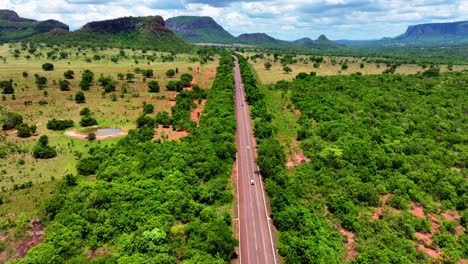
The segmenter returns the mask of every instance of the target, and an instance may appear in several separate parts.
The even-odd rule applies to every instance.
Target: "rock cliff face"
[[[166,28],[164,19],[160,16],[151,16],[149,17],[125,17],[116,19],[108,20],[103,21],[91,22],[83,26],[83,30],[88,30],[97,32],[101,32],[116,33],[128,31],[136,31],[140,32],[157,31],[170,32],[170,30]]]
[[[464,36],[468,36],[468,21],[460,21],[462,22],[444,23],[440,23],[424,24],[409,26],[406,32],[401,36],[408,37],[418,35],[447,35]]]
[[[4,20],[12,22],[35,22],[35,20],[31,19],[21,18],[15,11],[3,9],[0,9],[0,20]]]
[[[181,16],[177,17],[174,17],[167,20],[166,24],[168,28],[187,41],[194,43],[206,42],[217,43],[232,43],[236,41],[235,37],[233,36],[217,23],[210,17],[186,16]]]

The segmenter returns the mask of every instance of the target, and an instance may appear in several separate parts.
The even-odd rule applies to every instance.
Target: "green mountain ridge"
[[[244,33],[246,34],[242,34],[237,37],[238,41],[243,44],[253,45],[257,46],[275,48],[290,48],[294,45],[291,42],[280,40],[272,37],[264,33]]]
[[[91,46],[103,46],[123,48],[130,48],[149,49],[165,51],[185,51],[191,49],[190,45],[166,28],[164,19],[160,16],[149,16],[145,17],[126,17],[102,21],[89,22],[80,29],[76,31],[60,34],[51,34],[49,33],[37,35],[28,40],[56,44],[62,44],[75,45],[77,44]]]
[[[315,41],[309,38],[303,38],[292,42],[294,43],[296,47],[306,49],[338,49],[346,47],[346,45],[342,44],[329,40],[326,36],[322,34]]]
[[[24,18],[20,17],[17,13],[11,10],[0,10],[0,43],[10,41],[20,40],[26,38],[42,33],[59,30],[64,31],[69,31],[69,26],[59,21],[55,20],[36,21],[36,20]]]

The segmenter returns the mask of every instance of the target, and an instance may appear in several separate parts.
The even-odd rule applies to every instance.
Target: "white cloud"
[[[405,31],[407,26],[422,23],[457,21],[466,19],[468,11],[468,1],[458,0],[416,0],[412,1],[394,0],[258,0],[254,1],[236,0],[60,0],[49,1],[45,5],[43,0],[0,0],[3,8],[15,10],[23,17],[41,20],[50,19],[56,19],[70,25],[73,30],[79,28],[88,22],[127,16],[161,15],[165,18],[181,15],[192,15],[211,16],[227,30],[234,35],[249,32],[264,32],[277,38],[290,40],[306,37],[316,38],[321,33],[332,39],[372,39],[399,35]]]

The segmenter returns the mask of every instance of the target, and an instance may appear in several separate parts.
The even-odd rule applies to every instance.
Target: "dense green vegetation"
[[[425,247],[441,251],[441,258],[448,263],[455,263],[461,258],[467,258],[468,238],[466,232],[456,231],[460,220],[448,221],[439,213],[449,210],[457,210],[462,216],[467,214],[468,201],[466,133],[468,129],[466,111],[468,72],[439,74],[436,69],[430,69],[423,73],[415,75],[360,75],[319,77],[312,75],[301,75],[291,82],[282,81],[271,88],[283,91],[283,97],[291,99],[295,108],[301,110],[297,134],[304,152],[311,161],[296,168],[295,172],[289,173],[274,162],[284,162],[284,158],[273,155],[275,151],[281,151],[281,146],[265,148],[259,145],[259,164],[265,177],[270,196],[274,222],[278,229],[280,242],[279,251],[287,263],[317,263],[324,259],[328,263],[342,262],[343,248],[337,231],[340,227],[355,234],[357,257],[353,262],[358,263],[429,263],[431,258],[417,249],[418,239],[416,232],[432,236],[432,242],[426,242]],[[376,207],[384,206],[381,199],[383,195],[389,196],[385,206],[393,208],[372,219]],[[421,206],[424,210],[423,218],[419,218],[408,210],[415,206]]]
[[[178,37],[173,33],[169,31],[159,30],[144,30],[120,29],[116,26],[115,28],[107,31],[101,31],[88,28],[84,28],[76,31],[52,35],[48,33],[34,35],[26,40],[33,43],[45,43],[53,45],[78,45],[88,47],[107,47],[130,48],[165,51],[188,51],[191,49],[190,45]],[[138,20],[134,22],[139,24]],[[141,18],[133,18],[136,20]]]
[[[59,185],[60,194],[53,196],[45,202],[46,236],[44,242],[28,251],[27,257],[16,263],[60,263],[66,261],[73,263],[85,262],[87,254],[99,249],[105,252],[104,256],[96,256],[91,262],[101,263],[230,263],[237,243],[233,236],[230,211],[232,200],[230,184],[231,168],[236,149],[234,142],[236,121],[234,117],[232,59],[228,54],[223,54],[212,89],[208,91],[207,103],[198,128],[194,128],[189,136],[180,142],[150,142],[154,132],[152,128],[145,125],[129,132],[128,136],[111,147],[94,148],[79,161],[78,170],[82,175],[96,174],[96,182],[77,183],[67,176]],[[177,100],[177,104],[184,101]]]

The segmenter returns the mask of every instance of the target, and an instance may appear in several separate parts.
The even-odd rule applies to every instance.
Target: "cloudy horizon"
[[[330,39],[351,39],[356,40],[363,39],[379,39],[385,37],[393,37],[405,32],[406,28],[411,25],[427,23],[450,22],[467,20],[468,8],[468,1],[456,0],[452,1],[436,0],[395,1],[387,0],[256,0],[252,1],[234,0],[145,0],[58,0],[50,1],[45,5],[43,0],[2,0],[7,4],[0,6],[0,9],[12,9],[22,17],[40,20],[55,19],[69,25],[71,30],[75,30],[89,22],[116,18],[126,16],[139,16],[160,15],[165,19],[179,15],[210,16],[228,31],[235,36],[245,33],[255,33],[262,32],[279,39],[288,40],[294,40],[305,37],[316,38],[323,33]]]

